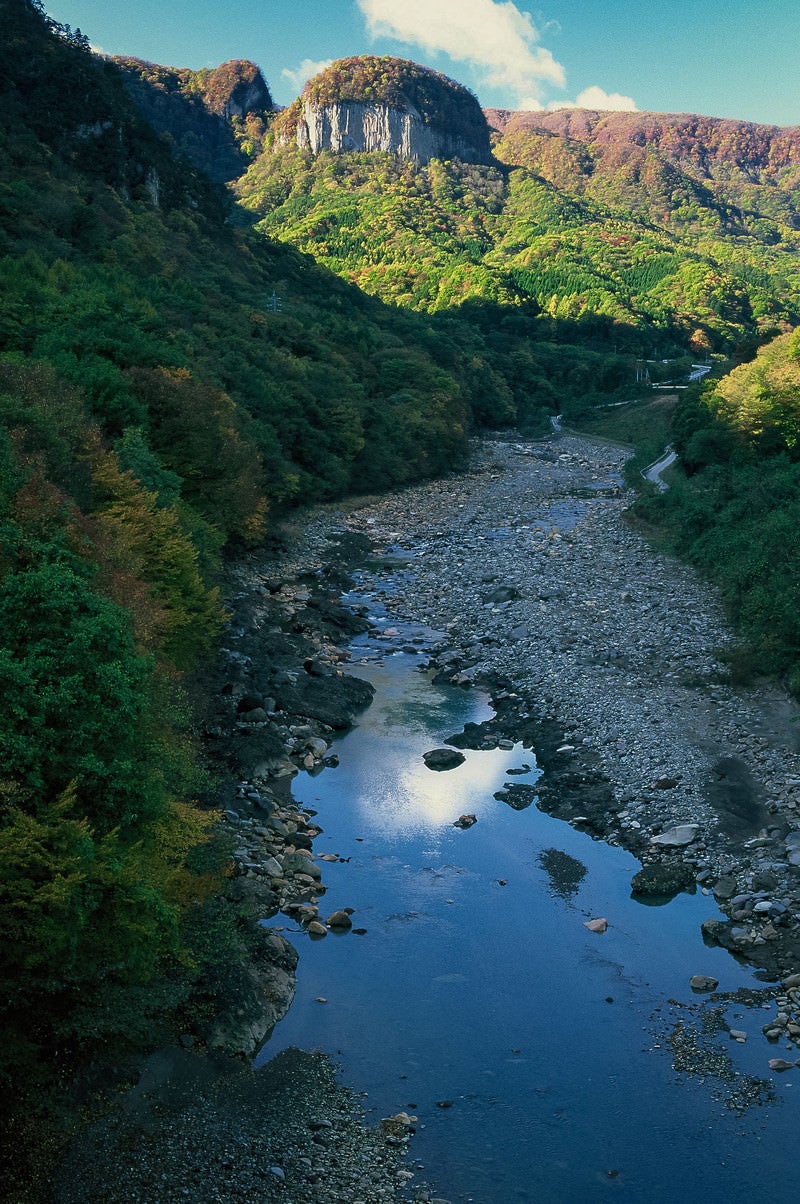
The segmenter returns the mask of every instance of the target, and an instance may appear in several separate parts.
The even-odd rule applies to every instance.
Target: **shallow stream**
[[[420,1118],[410,1148],[419,1181],[432,1183],[443,1199],[488,1204],[582,1204],[615,1196],[644,1204],[704,1201],[738,1204],[768,1197],[773,1204],[796,1200],[796,1150],[800,1069],[778,1076],[769,1072],[767,1059],[779,1053],[760,1034],[767,1012],[758,1005],[697,997],[688,986],[692,974],[713,975],[722,993],[764,986],[722,949],[705,947],[699,928],[705,918],[719,914],[712,897],[682,895],[664,906],[645,906],[630,897],[630,879],[640,865],[633,857],[549,817],[533,804],[518,812],[492,796],[507,782],[535,783],[538,773],[533,749],[467,751],[465,764],[443,773],[427,769],[421,757],[470,721],[479,722],[492,712],[479,692],[432,684],[411,647],[432,634],[396,623],[369,592],[350,600],[367,604],[376,623],[393,634],[364,637],[353,652],[353,670],[376,685],[376,701],[336,745],[340,766],[296,780],[294,795],[317,812],[322,831],[314,852],[341,858],[322,862],[327,890],[320,913],[353,907],[353,932],[314,941],[295,935],[300,952],[296,1001],[262,1053],[262,1062],[289,1045],[325,1049],[340,1066],[343,1080],[366,1093],[363,1102],[372,1121],[404,1110]],[[462,813],[474,813],[478,821],[465,831],[453,825]],[[591,932],[585,922],[606,917],[607,932]],[[731,1040],[728,1027],[748,1032],[745,1045]],[[270,924],[292,934],[292,923],[278,916]]]

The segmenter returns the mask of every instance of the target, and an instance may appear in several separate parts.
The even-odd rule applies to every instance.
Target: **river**
[[[362,637],[353,648],[353,670],[376,685],[376,699],[354,728],[336,743],[340,766],[296,779],[294,794],[317,813],[322,830],[314,852],[326,857],[323,914],[351,906],[353,932],[314,941],[301,937],[296,1000],[260,1056],[262,1063],[287,1046],[325,1049],[340,1067],[343,1080],[359,1090],[371,1121],[405,1110],[418,1118],[410,1152],[418,1178],[451,1202],[573,1204],[616,1197],[645,1204],[705,1200],[744,1204],[767,1195],[774,1204],[795,1200],[796,1074],[769,1075],[758,993],[764,983],[723,949],[704,946],[699,924],[718,913],[712,896],[682,894],[662,906],[643,906],[631,897],[629,880],[640,864],[627,852],[593,839],[531,805],[519,811],[492,797],[506,782],[537,783],[536,751],[522,747],[466,752],[465,764],[440,774],[427,769],[421,757],[467,723],[490,715],[488,699],[478,691],[433,684],[422,668],[433,633],[387,616],[368,574],[349,602],[366,606],[383,637]],[[695,995],[688,983],[694,973],[720,980],[716,997]],[[453,825],[461,813],[474,813],[478,821],[465,831]],[[278,916],[267,923],[292,935],[292,924]],[[586,922],[607,918],[607,932],[592,932]],[[730,997],[741,989],[755,992],[747,1003]],[[728,1028],[748,1033],[744,1044],[731,1039]]]

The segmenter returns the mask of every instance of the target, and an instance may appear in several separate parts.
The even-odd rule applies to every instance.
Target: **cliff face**
[[[489,161],[488,129],[485,136],[469,139],[447,129],[427,123],[419,112],[410,106],[404,110],[383,103],[343,102],[320,105],[305,101],[297,126],[296,137],[298,146],[308,148],[315,154],[326,149],[335,153],[349,151],[388,152],[424,165],[434,158],[450,159],[457,158],[467,162],[481,163]]]

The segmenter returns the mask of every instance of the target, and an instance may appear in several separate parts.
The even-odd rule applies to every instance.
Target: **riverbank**
[[[370,698],[345,669],[344,647],[365,622],[331,600],[345,585],[348,568],[372,556],[401,558],[405,568],[381,597],[389,614],[447,632],[429,652],[432,664],[448,682],[486,686],[493,696],[496,718],[453,736],[452,744],[487,748],[512,738],[534,749],[543,772],[537,805],[599,839],[628,847],[644,865],[633,888],[658,897],[689,889],[713,895],[730,919],[710,923],[707,935],[787,984],[769,992],[768,1035],[791,1060],[800,1038],[799,942],[800,880],[792,834],[799,827],[800,761],[792,704],[774,688],[734,689],[719,655],[732,638],[714,595],[689,569],[654,552],[624,518],[633,496],[622,485],[624,451],[570,435],[543,445],[490,440],[477,445],[470,473],[387,496],[317,509],[283,528],[277,545],[237,568],[230,591],[233,615],[219,672],[205,683],[211,701],[202,727],[211,758],[229,784],[223,799],[233,852],[228,902],[262,919],[284,912],[293,943],[322,938],[335,924],[324,905],[325,857],[313,853],[319,829],[314,812],[291,799],[293,775],[335,764],[334,740]],[[151,1122],[120,1128],[130,1176],[85,1199],[149,1199],[157,1169],[162,1200],[185,1198],[187,1157],[218,1185],[208,1199],[249,1199],[258,1180],[261,1200],[430,1199],[425,1189],[410,1185],[404,1120],[369,1130],[352,1115],[354,1100],[340,1097],[330,1065],[319,1077],[324,1099],[309,1089],[310,1112],[298,1113],[294,1090],[271,1092],[272,1063],[254,1075],[215,1058],[251,1054],[290,1002],[293,986],[291,946],[275,932],[264,935],[272,952],[247,973],[247,990],[232,976],[216,991],[213,1024],[185,1034],[193,1065],[211,1070],[210,1082],[191,1104],[174,1107],[170,1076],[147,1091]],[[269,1134],[234,1142],[240,1098],[270,1111]],[[76,1156],[79,1167],[119,1165],[113,1125],[98,1157],[90,1133]],[[367,1164],[375,1175],[358,1179]]]

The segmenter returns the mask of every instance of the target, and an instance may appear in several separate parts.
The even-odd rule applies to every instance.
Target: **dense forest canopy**
[[[744,639],[735,656],[735,667],[746,672],[783,674],[796,694],[800,691],[800,485],[800,331],[781,336],[760,350],[755,360],[737,367],[729,375],[688,392],[677,408],[673,423],[673,437],[683,468],[667,494],[642,500],[640,512],[666,532],[674,549],[716,580]]]

